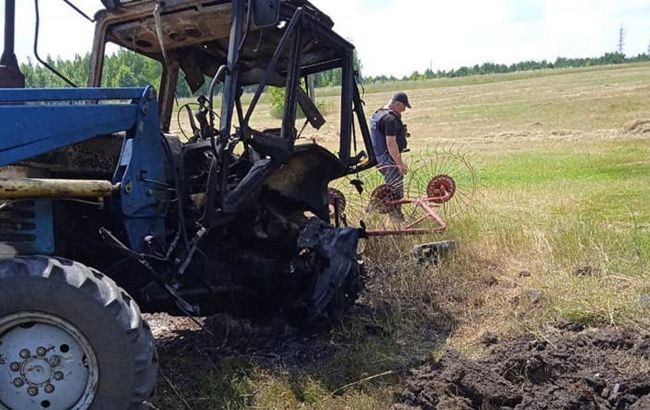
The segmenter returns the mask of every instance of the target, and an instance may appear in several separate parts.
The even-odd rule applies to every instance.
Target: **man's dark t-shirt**
[[[394,163],[387,149],[386,138],[387,135],[397,137],[397,143],[399,151],[402,152],[406,147],[405,130],[400,118],[397,114],[385,108],[376,111],[371,118],[371,138],[374,151],[377,160],[380,165]]]

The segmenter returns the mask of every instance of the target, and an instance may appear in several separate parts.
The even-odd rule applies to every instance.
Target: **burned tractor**
[[[42,89],[0,88],[0,334],[0,409],[132,409],[144,407],[155,386],[157,367],[153,337],[140,312],[167,312],[178,315],[207,315],[217,312],[259,317],[280,314],[300,324],[336,317],[353,303],[361,288],[361,265],[356,250],[362,230],[331,225],[327,186],[330,181],[375,165],[353,66],[353,46],[332,30],[333,21],[305,0],[205,0],[129,1],[103,0],[105,8],[95,15],[96,28],[87,88]],[[300,143],[298,128],[322,126],[325,120],[310,97],[307,85],[312,74],[333,69],[341,69],[339,146],[336,154],[314,143]],[[140,88],[101,88],[103,66],[108,42],[159,61],[163,68],[158,94],[151,85]],[[182,77],[194,92],[209,83],[194,112],[187,113],[193,134],[184,139],[169,133],[178,78]],[[254,129],[250,120],[266,87],[273,85],[285,88],[285,103],[280,128]],[[0,68],[0,81],[4,87],[21,85],[14,59]],[[7,0],[5,53],[13,55],[13,0]],[[355,129],[360,129],[364,148],[356,152]],[[305,115],[305,123],[297,119],[298,106]]]

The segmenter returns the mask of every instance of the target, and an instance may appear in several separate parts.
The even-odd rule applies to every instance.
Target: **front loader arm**
[[[0,89],[0,166],[10,165],[42,154],[97,137],[122,131],[126,133],[119,164],[112,183],[119,184],[119,202],[123,221],[132,250],[143,251],[145,236],[152,235],[162,240],[164,235],[164,208],[155,194],[165,183],[165,159],[161,143],[158,107],[153,87],[130,88],[26,89]]]
[[[132,102],[142,99],[145,88],[121,88],[109,89],[89,88],[87,89],[0,89],[0,154],[0,166],[8,165],[60,148],[87,140],[102,135],[107,135],[114,132],[132,129],[137,121],[139,105]],[[108,100],[130,100],[130,103],[97,104]]]

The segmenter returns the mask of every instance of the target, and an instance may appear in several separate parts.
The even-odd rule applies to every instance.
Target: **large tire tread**
[[[149,408],[146,402],[152,398],[158,371],[158,362],[153,337],[150,329],[146,322],[142,319],[140,310],[135,301],[110,278],[96,270],[79,263],[67,259],[42,256],[30,256],[28,257],[18,257],[0,261],[0,280],[23,275],[42,278],[47,280],[62,282],[69,286],[76,288],[102,305],[115,319],[133,348],[134,356],[134,384],[132,388],[130,403],[128,409],[137,410]]]

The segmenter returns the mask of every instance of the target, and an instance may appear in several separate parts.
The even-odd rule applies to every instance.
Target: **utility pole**
[[[623,26],[621,23],[619,30],[618,50],[619,53],[623,54],[624,47],[625,31]]]
[[[649,41],[647,52],[646,50],[646,55],[649,56],[650,56],[650,43]]]

